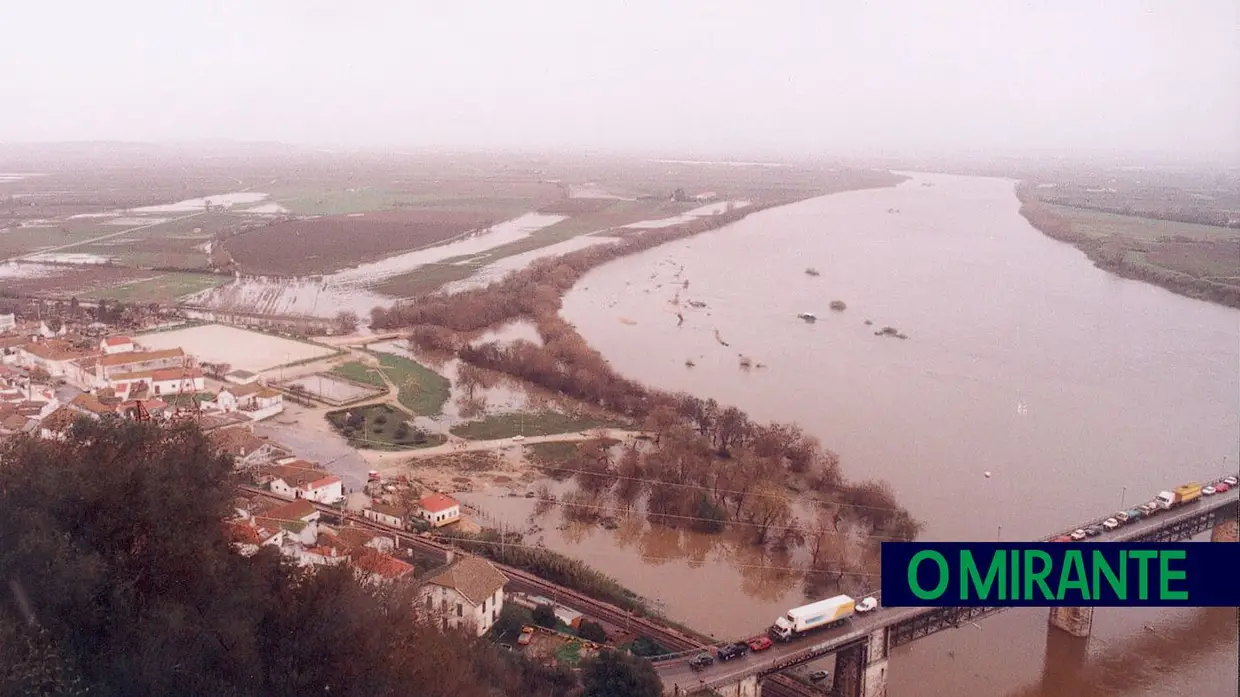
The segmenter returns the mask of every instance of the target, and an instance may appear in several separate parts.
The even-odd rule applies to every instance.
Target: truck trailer
[[[778,618],[770,629],[771,638],[786,642],[817,630],[837,626],[847,620],[854,614],[855,600],[848,595],[840,595],[828,599],[790,609],[785,615]]]
[[[1171,491],[1164,491],[1159,494],[1156,500],[1162,509],[1166,510],[1199,500],[1202,496],[1202,485],[1197,483],[1192,483],[1175,488]]]

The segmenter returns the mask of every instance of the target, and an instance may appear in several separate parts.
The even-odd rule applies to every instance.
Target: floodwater
[[[1079,521],[1147,500],[1164,487],[1237,470],[1240,313],[1096,270],[1076,249],[1047,238],[1020,218],[1012,181],[915,173],[912,180],[894,188],[841,193],[755,214],[728,227],[613,262],[588,274],[565,299],[563,314],[622,374],[665,389],[684,390],[738,406],[759,420],[796,421],[840,454],[846,476],[889,480],[902,503],[927,524],[923,539],[1029,539],[1070,529]],[[892,660],[889,695],[1054,696],[1066,695],[1234,695],[1237,676],[1237,611],[1100,609],[1088,643],[1046,633],[1045,610],[1021,609],[903,647]],[[802,597],[796,583],[782,585],[773,560],[742,568],[728,539],[705,540],[641,527],[636,531],[574,530],[541,523],[545,545],[570,551],[643,593],[662,598],[669,613],[706,632],[735,637],[753,634]],[[738,353],[767,367],[742,371]],[[874,336],[887,325],[909,338]],[[813,325],[796,318],[799,311],[818,314]],[[827,308],[833,299],[847,303],[842,313]],[[497,510],[519,505],[495,498]]]

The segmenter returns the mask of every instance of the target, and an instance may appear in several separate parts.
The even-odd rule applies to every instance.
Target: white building
[[[0,314],[0,333],[2,333],[16,329],[16,319],[15,314],[11,313],[6,314]]]
[[[145,390],[149,396],[173,396],[184,393],[199,392],[205,390],[205,379],[202,371],[196,368],[168,368],[135,372],[113,374],[109,379],[110,385],[121,399],[128,399],[130,395]]]
[[[485,634],[496,621],[502,611],[504,600],[504,587],[509,579],[488,561],[480,557],[469,556],[461,559],[426,580],[421,590],[425,611],[444,629],[464,627],[470,629],[478,636]]]
[[[261,515],[254,516],[256,524],[271,530],[283,530],[286,540],[292,540],[305,545],[312,545],[316,543],[319,530],[320,513],[311,502],[303,499],[292,502],[267,511]]]
[[[279,391],[254,382],[241,385],[224,387],[217,394],[212,406],[225,412],[240,411],[253,420],[258,421],[275,415],[283,411],[283,395]]]
[[[342,478],[318,468],[315,464],[305,460],[294,460],[285,463],[264,468],[263,473],[264,477],[270,476],[270,490],[276,495],[291,499],[303,499],[329,504],[334,503],[343,498]]]
[[[132,339],[126,336],[114,336],[105,338],[100,341],[100,350],[107,355],[111,355],[135,351],[135,346]]]
[[[441,527],[457,521],[460,517],[460,506],[457,501],[445,495],[437,493],[422,498],[419,502],[419,510],[421,517],[435,527]]]
[[[363,510],[363,517],[381,524],[398,529],[404,529],[405,512],[394,506],[383,504],[372,504]]]

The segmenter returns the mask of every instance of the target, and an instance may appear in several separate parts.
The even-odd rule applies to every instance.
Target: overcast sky
[[[885,2],[814,0],[570,0],[559,2],[524,0],[191,0],[13,1],[0,8],[0,141],[111,139],[142,140],[224,138],[338,146],[605,147],[725,153],[879,151],[892,154],[1093,150],[1213,153],[1240,158],[1240,7],[1238,0],[1041,0],[896,0]]]

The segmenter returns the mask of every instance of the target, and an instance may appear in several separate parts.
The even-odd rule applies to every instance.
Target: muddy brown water
[[[1237,469],[1240,312],[1113,276],[1093,267],[1078,250],[1043,236],[1020,218],[1012,181],[915,173],[913,180],[894,188],[838,194],[756,214],[731,226],[611,263],[587,275],[565,299],[564,316],[627,377],[736,404],[758,419],[796,421],[840,453],[847,476],[891,481],[902,503],[927,524],[924,539],[1028,539],[1061,531],[1084,519],[1147,500],[1164,487]],[[1124,695],[1234,695],[1237,682],[1237,610],[1098,610],[1089,642],[1047,633],[1045,610],[1020,609],[899,649],[889,674],[891,697],[918,695]],[[795,575],[728,535],[709,538],[631,523],[615,531],[539,522],[544,545],[572,553],[661,602],[670,615],[718,636],[749,636],[803,598]],[[525,520],[524,500],[484,497],[477,503],[504,519]],[[889,325],[909,339],[873,335]],[[818,314],[812,325],[796,318],[801,311]],[[766,367],[741,369],[740,355]],[[832,299],[847,303],[843,313],[828,309]]]

